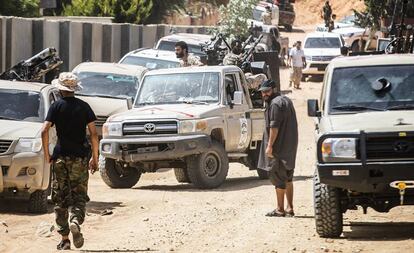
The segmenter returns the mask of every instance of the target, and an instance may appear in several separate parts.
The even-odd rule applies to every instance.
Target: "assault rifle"
[[[249,67],[250,69],[250,64],[252,60],[253,54],[256,47],[261,41],[263,37],[263,34],[261,34],[254,42],[249,49],[242,54],[240,62],[241,62],[241,69],[244,71],[248,70]]]
[[[38,81],[49,72],[55,69],[60,66],[63,62],[57,54],[56,48],[46,48],[41,52],[26,60],[20,62],[4,72],[0,74],[0,79],[5,80],[30,81],[28,82]]]

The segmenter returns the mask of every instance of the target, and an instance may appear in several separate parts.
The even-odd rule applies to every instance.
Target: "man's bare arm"
[[[94,172],[97,170],[98,163],[99,149],[99,141],[95,123],[93,122],[92,122],[88,124],[88,129],[90,134],[92,149],[92,157],[90,163],[90,169],[93,173]]]
[[[278,134],[278,128],[270,128],[269,139],[268,144],[266,150],[266,155],[269,157],[273,157],[273,145],[277,138]]]
[[[42,144],[44,155],[45,162],[50,163],[51,157],[50,159],[49,142],[49,129],[51,128],[52,124],[51,122],[45,121],[42,128],[41,133],[42,140]]]

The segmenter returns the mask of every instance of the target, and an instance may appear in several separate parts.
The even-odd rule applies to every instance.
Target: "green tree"
[[[0,15],[12,16],[29,17],[35,17],[39,15],[39,0],[12,0],[14,1],[6,0],[0,0]]]
[[[252,19],[254,6],[258,3],[258,0],[230,0],[228,4],[220,6],[220,9],[219,9],[221,21],[219,26],[218,31],[222,33],[226,36],[232,37],[237,36],[243,38],[248,36],[249,32],[249,25],[248,20]]]

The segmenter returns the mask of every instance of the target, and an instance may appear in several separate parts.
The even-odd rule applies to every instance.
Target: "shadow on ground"
[[[249,189],[266,185],[270,185],[270,180],[261,180],[257,178],[259,177],[251,176],[253,177],[233,178],[227,179],[221,186],[215,189],[199,189],[195,188],[192,184],[182,184],[178,183],[175,185],[161,185],[155,184],[151,185],[134,187],[133,189],[140,190],[160,191],[183,192],[201,192],[208,191],[219,192],[236,191]],[[295,176],[293,181],[304,181],[314,178],[311,176],[304,176]]]
[[[124,207],[123,203],[121,202],[105,202],[95,201],[91,201],[87,203],[87,212],[90,213],[97,214],[101,214],[104,212],[112,211],[113,210],[118,207]]]
[[[344,232],[344,235],[347,240],[354,241],[394,241],[412,239],[414,238],[414,222],[350,222],[350,224],[344,226],[349,226],[351,231]]]

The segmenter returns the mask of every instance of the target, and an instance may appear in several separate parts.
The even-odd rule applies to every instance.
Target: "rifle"
[[[261,34],[255,41],[251,47],[250,47],[248,51],[244,52],[241,58],[242,65],[243,64],[247,63],[245,62],[250,62],[251,58],[256,47],[261,41],[263,37],[263,34]]]
[[[62,64],[63,62],[57,54],[56,48],[47,48],[30,58],[26,60],[20,62],[4,72],[0,74],[0,79],[5,80],[30,81],[28,82],[36,81],[40,81],[42,77]]]

